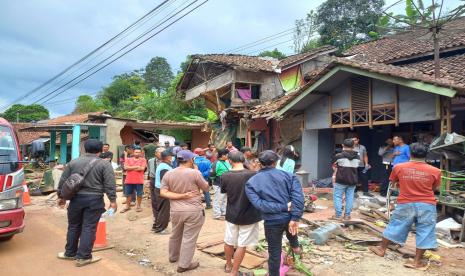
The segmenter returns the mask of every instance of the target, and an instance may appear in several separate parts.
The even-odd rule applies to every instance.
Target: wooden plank
[[[369,128],[372,129],[373,127],[372,109],[373,109],[372,85],[372,80],[370,77],[369,82],[368,97],[368,101],[369,115],[368,113]]]
[[[196,98],[202,94],[206,92],[216,90],[214,89],[219,89],[232,83],[232,71],[230,70],[213,78],[194,87],[186,91],[185,92],[186,96],[185,100],[188,101]]]
[[[349,121],[349,125],[350,129],[353,129],[353,116],[352,111],[353,113],[352,106],[352,81],[353,80],[349,79],[349,115],[350,113]]]

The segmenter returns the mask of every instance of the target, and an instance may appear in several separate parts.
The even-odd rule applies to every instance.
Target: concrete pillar
[[[72,131],[72,147],[71,158],[74,159],[78,158],[80,154],[80,139],[81,129],[80,125],[74,125]]]
[[[331,164],[334,153],[334,141],[332,133],[332,129],[321,129],[319,130],[304,130],[302,137],[302,168],[306,171],[310,173],[310,179],[322,179],[331,176],[332,170]]]
[[[53,129],[50,133],[50,145],[49,158],[51,161],[55,161],[56,155],[56,131],[54,130]]]
[[[67,131],[61,131],[60,136],[60,158],[59,163],[62,164],[66,164],[67,162]]]

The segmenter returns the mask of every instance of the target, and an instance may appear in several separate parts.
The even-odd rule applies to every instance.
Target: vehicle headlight
[[[12,198],[14,199],[8,199],[0,200],[0,210],[4,211],[7,210],[16,209],[17,207],[18,202],[16,198]]]

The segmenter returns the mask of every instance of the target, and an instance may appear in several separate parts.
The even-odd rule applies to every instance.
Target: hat
[[[268,166],[279,160],[279,158],[278,154],[271,150],[266,150],[259,154],[259,162],[263,165]]]
[[[194,158],[195,155],[189,150],[182,150],[178,152],[176,156],[180,161],[188,161],[193,158]]]
[[[201,156],[202,156],[206,153],[205,152],[202,148],[198,148],[194,149],[194,154]]]

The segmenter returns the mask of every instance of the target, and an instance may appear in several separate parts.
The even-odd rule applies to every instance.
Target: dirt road
[[[132,262],[127,258],[120,254],[115,250],[109,250],[95,253],[103,258],[99,263],[79,268],[75,267],[73,261],[63,261],[56,258],[57,252],[63,250],[66,232],[66,226],[65,221],[57,225],[53,215],[48,209],[26,209],[26,227],[24,232],[16,236],[11,240],[6,242],[0,242],[0,261],[1,275],[20,275],[24,276],[35,275],[97,275],[101,276],[112,275],[154,275],[154,271],[150,269],[142,267]]]

